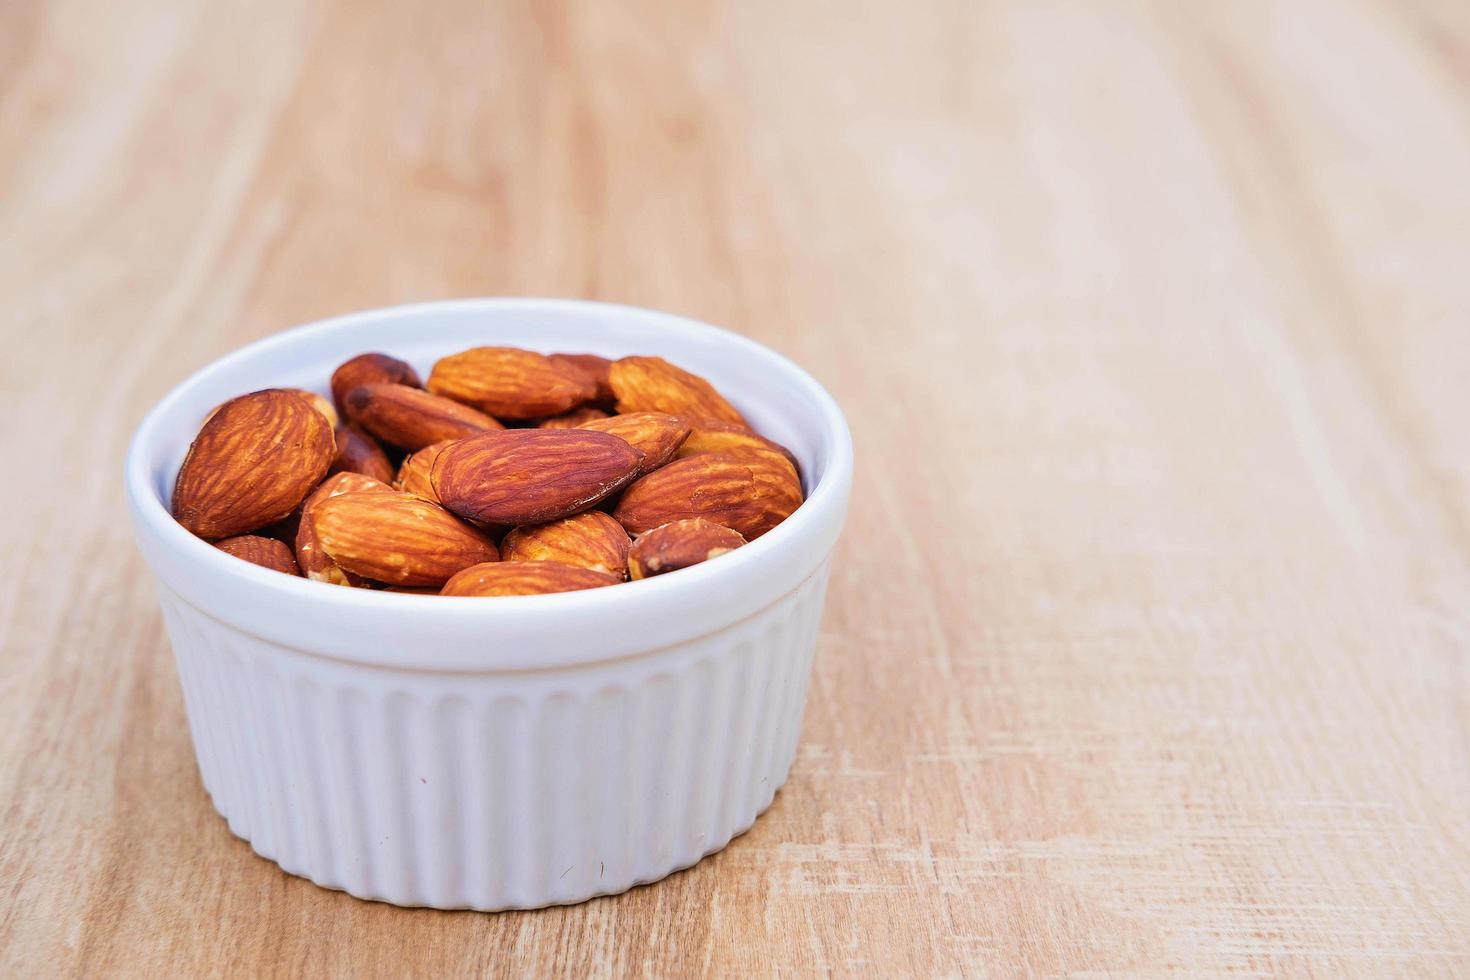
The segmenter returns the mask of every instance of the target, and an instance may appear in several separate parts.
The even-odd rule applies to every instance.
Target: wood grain
[[[5,298],[1,433],[13,476],[0,491],[0,973],[11,975],[615,973],[641,975],[1441,975],[1470,970],[1470,102],[1470,7],[1448,0],[955,3],[545,4],[19,0],[0,5],[0,295]],[[118,480],[127,435],[152,402],[190,371],[244,342],[322,315],[401,301],[478,294],[580,295],[664,308],[729,325],[792,356],[826,382],[848,411],[859,451],[852,519],[837,560],[797,765],[771,812],[723,853],[661,884],[578,907],[498,916],[399,910],[320,890],[253,856],[213,813],[196,775],[177,682],[148,577],[131,544]]]

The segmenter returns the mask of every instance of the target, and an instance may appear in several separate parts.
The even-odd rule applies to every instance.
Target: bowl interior
[[[819,486],[835,448],[834,405],[818,384],[785,358],[738,335],[671,315],[605,304],[546,300],[486,300],[426,304],[350,315],[280,334],[235,352],[195,374],[167,397],[149,419],[139,444],[154,499],[166,510],[177,470],[206,413],[228,398],[265,387],[298,387],[327,394],[330,374],[344,359],[366,351],[381,351],[410,362],[424,378],[439,357],[476,345],[518,346],[542,352],[593,353],[613,358],[654,353],[709,379],[762,434],[788,447],[799,458],[808,496]]]
[[[218,622],[285,648],[363,666],[418,671],[536,671],[614,662],[622,657],[651,655],[724,630],[797,593],[802,584],[822,575],[845,516],[852,471],[850,438],[841,412],[819,384],[785,358],[735,334],[666,314],[604,304],[554,300],[462,300],[365,312],[290,330],[241,349],[200,370],[163,398],[139,427],[128,455],[126,485],[140,549],[166,592]],[[488,600],[389,593],[337,587],[283,575],[227,556],[179,527],[167,510],[175,474],[207,411],[231,396],[269,386],[297,386],[325,393],[330,373],[338,363],[362,351],[381,350],[410,361],[423,373],[441,355],[479,344],[508,344],[543,351],[588,352],[612,356],[654,352],[705,376],[728,396],[761,432],[789,447],[801,462],[808,493],[806,503],[773,531],[718,560],[613,588]]]

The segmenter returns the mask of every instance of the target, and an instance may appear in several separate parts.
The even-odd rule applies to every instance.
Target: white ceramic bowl
[[[323,321],[258,342],[209,365],[168,394],[141,423],[128,454],[126,484],[139,547],[156,575],[203,783],[233,832],[282,868],[326,887],[401,905],[493,910],[575,902],[659,879],[724,846],[770,804],[794,756],[833,545],[844,521],[851,481],[851,441],[843,417],[822,386],[786,359],[740,336],[667,314],[596,303],[547,300],[466,300],[376,310]],[[174,475],[205,413],[230,396],[275,385],[324,390],[334,365],[359,352],[379,349],[410,361],[423,375],[438,356],[482,343],[617,356],[655,352],[709,378],[761,431],[790,448],[801,462],[809,498],[790,518],[762,538],[711,562],[647,580],[576,593],[512,598],[450,598],[343,588],[281,575],[230,557],[184,531],[167,511]]]

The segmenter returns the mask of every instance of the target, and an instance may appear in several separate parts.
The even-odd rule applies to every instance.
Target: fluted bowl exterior
[[[851,479],[851,443],[840,411],[815,381],[776,353],[725,331],[664,314],[603,304],[550,300],[466,300],[371,311],[288,331],[215,362],[168,394],[138,428],[125,474],[139,546],[156,575],[203,783],[231,830],[286,871],[359,897],[402,905],[493,910],[569,903],[655,881],[724,846],[769,806],[794,757],[834,543],[844,520]],[[284,384],[322,390],[334,365],[363,350],[385,350],[426,371],[435,357],[480,343],[614,355],[658,353],[711,378],[760,429],[790,447],[801,462],[809,500],[778,529],[716,561],[645,581],[562,595],[484,599],[377,593],[294,579],[228,557],[183,531],[167,514],[168,488],[200,419],[213,405],[243,391]]]

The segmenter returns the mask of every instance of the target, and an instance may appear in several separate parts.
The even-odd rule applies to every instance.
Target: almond
[[[373,438],[351,424],[337,427],[335,431],[336,453],[330,468],[330,473],[345,472],[359,473],[385,483],[393,479],[393,469],[384,450]]]
[[[748,446],[726,450],[724,454],[742,462],[751,468],[763,493],[776,501],[775,506],[785,509],[788,514],[800,506],[805,498],[797,469],[790,459],[779,450],[761,446]]]
[[[296,393],[279,389],[268,389],[227,401],[206,421],[190,447],[176,479],[172,502],[173,515],[184,527],[202,538],[213,540],[238,535],[281,520],[290,514],[326,473],[334,454],[333,431],[323,415]]]
[[[518,527],[510,531],[501,543],[501,558],[507,561],[550,561],[604,572],[621,579],[626,576],[630,540],[622,526],[609,515],[600,511],[590,511],[548,523]]]
[[[679,417],[655,412],[636,412],[582,423],[578,428],[586,430],[607,432],[623,439],[644,455],[639,471],[640,475],[649,473],[670,461],[690,433],[690,425]]]
[[[610,384],[615,395],[617,411],[623,413],[650,411],[682,416],[696,423],[709,419],[745,426],[742,415],[703,378],[686,371],[659,357],[626,357],[614,362],[610,369]]]
[[[356,387],[375,384],[400,384],[415,388],[423,388],[422,382],[413,368],[405,362],[381,353],[362,353],[336,368],[331,378],[330,385],[333,400],[342,413],[350,419],[350,413],[346,405],[347,394]]]
[[[401,491],[408,492],[435,503],[440,503],[434,491],[430,477],[433,462],[444,448],[454,440],[444,440],[421,449],[404,458],[392,486]]]
[[[585,406],[564,414],[546,419],[538,423],[538,428],[575,428],[583,423],[599,419],[605,419],[609,417],[609,413],[603,409],[592,406]]]
[[[440,594],[454,596],[515,596],[567,592],[618,584],[619,580],[608,573],[547,561],[508,561],[477,565],[458,572],[444,586]]]
[[[317,508],[322,500],[349,492],[371,492],[392,493],[392,488],[370,476],[349,472],[342,472],[330,476],[315,489],[302,506],[295,538],[295,554],[302,573],[311,580],[361,587],[369,584],[362,578],[342,570],[321,547],[316,524]]]
[[[704,453],[675,461],[633,483],[624,493],[612,515],[632,534],[639,534],[674,521],[701,518],[736,530],[751,541],[783,521],[800,503],[799,496],[793,501],[788,482],[767,459],[743,459],[727,453]]]
[[[543,354],[516,348],[500,347],[479,347],[440,359],[432,369],[427,384],[430,391],[479,408],[500,419],[531,419],[559,415],[592,399],[596,394],[596,382],[582,369],[557,364]]]
[[[794,468],[798,466],[797,459],[789,450],[777,443],[760,435],[746,427],[724,422],[705,420],[695,425],[686,440],[680,447],[677,456],[681,458],[703,452],[722,452],[734,449],[749,448],[766,448],[780,453],[790,461]]]
[[[215,547],[233,556],[263,567],[299,577],[300,571],[289,547],[281,541],[273,538],[254,535],[242,535],[224,539],[216,543]]]
[[[637,580],[685,568],[718,556],[743,545],[746,541],[738,531],[697,518],[668,523],[641,534],[633,544],[628,555],[628,570],[631,578]]]
[[[441,585],[457,572],[475,564],[497,561],[496,547],[480,533],[439,506],[408,493],[361,491],[329,496],[316,504],[314,523],[322,550],[344,570],[386,584],[413,586]]]
[[[297,389],[286,389],[294,392],[307,399],[310,404],[326,418],[331,426],[335,429],[340,423],[339,416],[332,403],[323,396],[315,392],[299,388]]]
[[[611,406],[615,400],[610,381],[611,360],[597,355],[581,354],[554,353],[548,357],[559,366],[577,368],[592,378],[596,387],[595,401],[601,404]]]
[[[448,510],[466,519],[490,524],[513,525],[542,523],[578,513],[620,489],[636,476],[642,455],[622,439],[606,433],[572,429],[510,429],[471,436],[447,446],[433,462],[431,477],[436,496]]]
[[[348,416],[370,434],[387,444],[413,452],[439,441],[461,438],[475,433],[501,429],[500,423],[493,418],[458,402],[426,391],[397,384],[377,384],[357,387],[347,393],[346,402]]]

